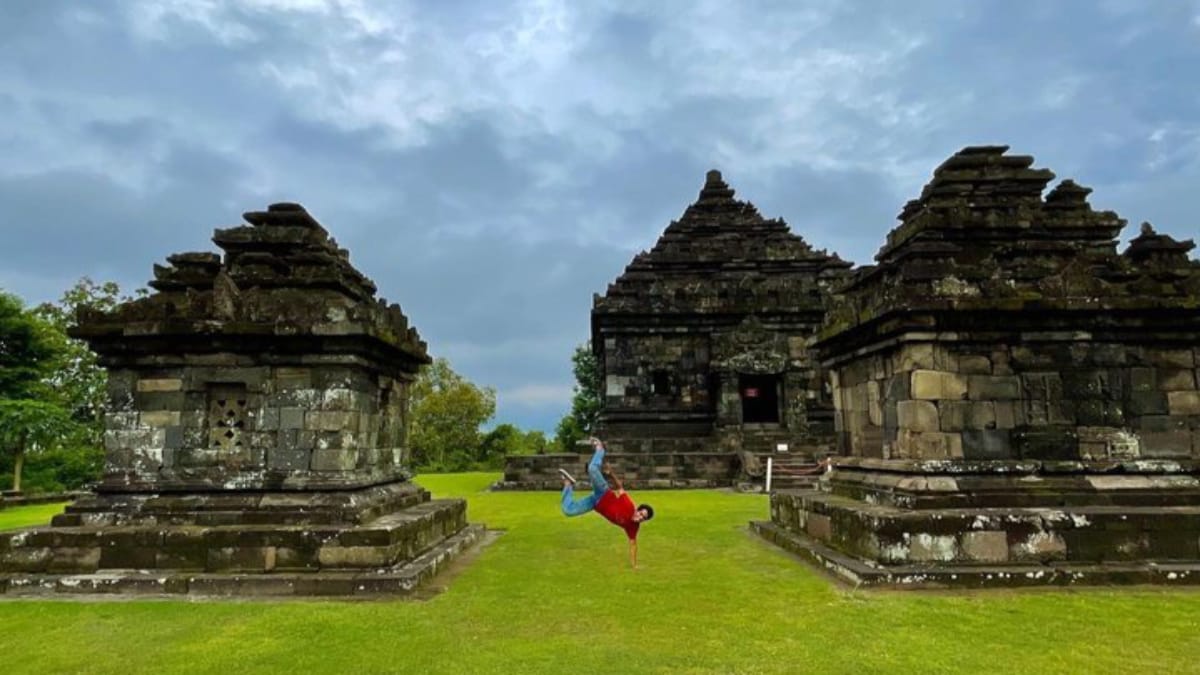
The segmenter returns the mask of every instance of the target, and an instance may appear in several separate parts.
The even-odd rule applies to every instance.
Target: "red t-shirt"
[[[615,491],[610,489],[602,495],[595,505],[595,511],[614,524],[624,529],[630,541],[636,539],[640,524],[631,520],[637,508],[627,493],[623,493],[618,497]]]

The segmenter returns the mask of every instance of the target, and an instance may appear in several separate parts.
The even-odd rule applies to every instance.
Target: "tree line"
[[[80,489],[100,477],[104,460],[103,443],[107,374],[85,343],[68,337],[67,330],[81,306],[107,311],[131,299],[113,282],[98,283],[85,276],[55,302],[29,307],[16,295],[0,290],[0,488],[37,493]],[[496,389],[479,386],[454,371],[448,359],[439,358],[423,369],[411,387],[409,413],[411,462],[417,472],[494,470],[502,467],[506,455],[576,452],[576,442],[590,434],[600,407],[598,366],[589,344],[579,345],[571,360],[576,381],[570,410],[559,422],[553,440],[540,430],[524,430],[508,422],[486,429],[496,413]]]

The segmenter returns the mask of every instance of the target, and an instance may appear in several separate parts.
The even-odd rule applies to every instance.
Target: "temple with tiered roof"
[[[610,459],[635,487],[705,487],[731,485],[741,479],[762,480],[762,457],[779,451],[777,460],[805,464],[834,451],[833,404],[824,374],[811,347],[826,310],[831,288],[847,280],[851,264],[811,246],[781,219],[765,219],[752,204],[734,198],[734,192],[716,171],[710,171],[696,201],[671,223],[651,249],[636,256],[603,295],[594,296],[590,342],[599,364],[602,407],[596,431],[610,447]],[[557,466],[581,471],[581,458],[570,454],[509,458],[502,487],[557,487]]]

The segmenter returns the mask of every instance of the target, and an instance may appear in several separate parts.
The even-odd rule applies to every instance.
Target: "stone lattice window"
[[[232,450],[243,447],[243,433],[246,428],[248,403],[245,385],[229,384],[220,385],[210,385],[208,389],[208,404],[207,409],[209,449]]]

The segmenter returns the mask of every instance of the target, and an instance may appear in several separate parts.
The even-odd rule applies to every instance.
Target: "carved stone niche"
[[[780,332],[767,328],[757,316],[750,315],[732,329],[716,331],[713,335],[713,357],[712,366],[714,371],[731,374],[766,375],[779,375],[787,368],[789,349],[787,336]]]

